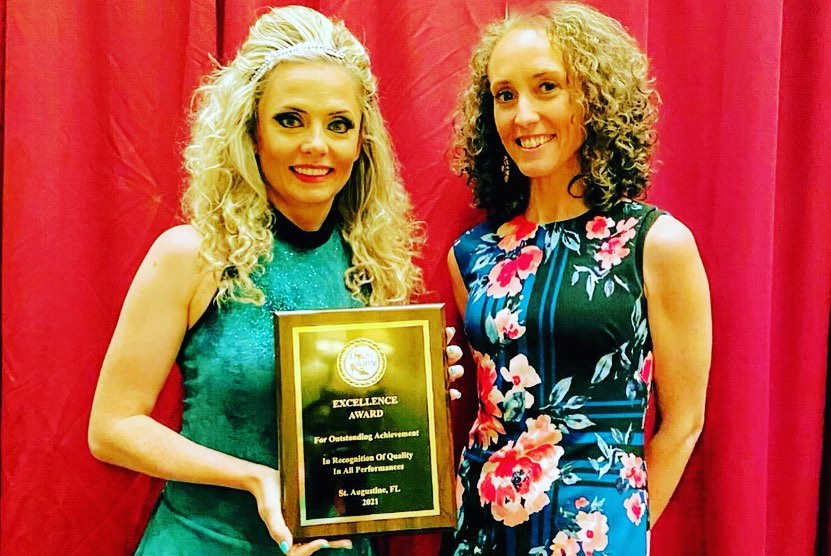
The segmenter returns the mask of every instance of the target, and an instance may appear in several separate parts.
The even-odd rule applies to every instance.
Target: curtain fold
[[[94,460],[86,447],[86,425],[99,368],[129,283],[147,249],[161,231],[181,221],[178,198],[182,190],[181,149],[187,138],[187,110],[193,89],[216,61],[231,60],[253,20],[268,7],[292,2],[192,0],[122,3],[57,3],[48,7],[24,0],[6,0],[0,9],[2,69],[2,389],[0,400],[0,554],[132,554],[162,483]],[[831,241],[825,225],[831,210],[831,155],[825,138],[831,126],[831,5],[822,0],[743,0],[725,3],[670,3],[658,0],[592,0],[593,4],[622,21],[645,46],[653,62],[662,99],[658,172],[648,199],[668,210],[694,230],[710,279],[714,313],[714,350],[705,429],[677,493],[653,533],[653,555],[783,554],[831,554],[829,547],[829,465],[822,466],[823,442],[830,442],[823,421],[828,375],[828,320],[831,307]],[[368,48],[379,83],[380,100],[418,217],[425,223],[429,243],[420,261],[431,293],[424,300],[446,302],[448,323],[460,329],[443,260],[455,237],[478,221],[463,180],[447,168],[453,109],[464,84],[470,52],[483,25],[505,15],[505,0],[429,2],[410,0],[320,0],[304,4],[343,19]],[[454,403],[454,440],[460,450],[475,413],[475,373],[468,359],[462,400]],[[405,556],[435,553],[438,535],[391,536],[382,541],[385,553]],[[155,414],[173,428],[179,423],[181,388],[173,372]],[[538,0],[509,0],[509,9],[537,10],[546,3]]]

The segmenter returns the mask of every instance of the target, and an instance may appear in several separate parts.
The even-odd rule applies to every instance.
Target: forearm
[[[112,422],[90,434],[90,446],[95,457],[102,461],[127,468],[162,479],[194,483],[207,484],[251,491],[264,474],[273,471],[265,466],[231,456],[195,443],[146,415],[136,415]]]
[[[672,495],[678,484],[700,434],[700,427],[691,425],[671,427],[662,425],[646,446],[646,460],[648,472],[648,485],[650,525],[654,525],[658,518],[666,507]]]

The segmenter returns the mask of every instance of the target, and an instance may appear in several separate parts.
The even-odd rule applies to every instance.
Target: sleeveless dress
[[[273,258],[263,264],[264,272],[253,279],[267,297],[263,306],[230,301],[220,306],[212,302],[206,312],[186,334],[177,359],[183,379],[184,403],[181,434],[197,443],[246,460],[278,468],[277,419],[273,311],[360,306],[344,286],[344,272],[350,265],[350,254],[331,215],[319,232],[303,232],[280,214],[275,214]],[[136,554],[150,556],[276,555],[282,553],[259,516],[255,498],[249,492],[216,486],[169,481],[165,486]],[[353,550],[327,550],[327,554],[369,555],[373,553],[368,539],[353,539]]]
[[[631,556],[648,554],[648,507],[643,428],[651,383],[653,358],[642,272],[643,244],[648,229],[662,212],[647,204],[622,200],[606,211],[595,209],[569,220],[541,225],[532,224],[521,215],[501,225],[485,222],[460,236],[453,248],[469,296],[464,317],[465,328],[477,365],[478,413],[460,462],[457,497],[459,519],[450,554],[592,556]]]

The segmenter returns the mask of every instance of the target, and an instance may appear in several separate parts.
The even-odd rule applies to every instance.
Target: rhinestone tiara
[[[346,57],[341,51],[327,47],[318,43],[308,42],[302,42],[289,47],[269,52],[260,66],[252,77],[252,82],[257,82],[271,69],[280,61],[295,55],[300,54],[312,53],[325,55],[337,59],[342,60]]]

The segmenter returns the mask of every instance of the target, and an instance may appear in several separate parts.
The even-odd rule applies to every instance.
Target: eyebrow
[[[531,77],[536,78],[544,77],[548,75],[552,75],[563,78],[565,77],[565,73],[559,70],[555,69],[551,69],[549,70],[544,70],[536,73]]]
[[[288,111],[300,113],[304,114],[308,114],[308,111],[302,109],[297,107],[291,106],[287,106],[277,110],[278,112],[283,111]],[[344,115],[353,115],[349,109],[341,109],[329,112],[327,115],[331,116]]]
[[[548,70],[544,70],[537,72],[530,77],[533,79],[537,79],[551,75],[560,79],[566,79],[566,74],[558,69],[550,69]],[[491,82],[491,88],[508,84],[510,84],[510,81],[505,79]]]

